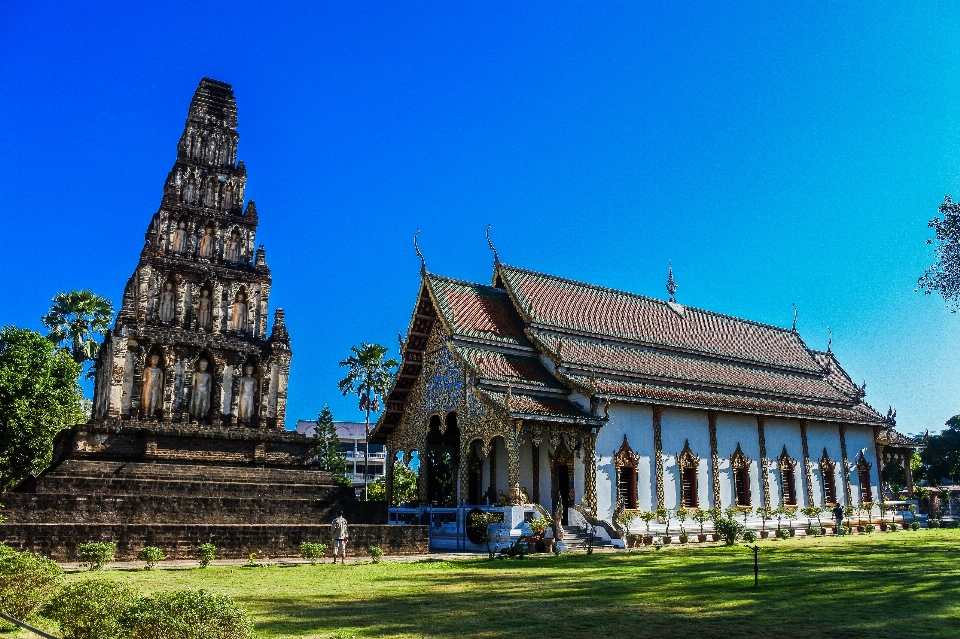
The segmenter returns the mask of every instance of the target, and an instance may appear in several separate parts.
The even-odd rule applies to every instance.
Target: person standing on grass
[[[331,522],[331,530],[334,543],[334,559],[333,564],[337,563],[338,554],[341,558],[341,563],[345,565],[345,560],[346,546],[348,541],[347,522],[343,515],[343,510],[337,510],[337,517]]]
[[[836,534],[840,534],[840,530],[842,526],[843,522],[844,515],[844,511],[842,507],[839,503],[836,503],[835,507],[832,511],[833,516],[836,521]]]

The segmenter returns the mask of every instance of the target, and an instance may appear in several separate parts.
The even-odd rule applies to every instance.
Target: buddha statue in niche
[[[160,296],[159,312],[158,313],[160,321],[164,323],[168,323],[172,322],[175,316],[175,296],[173,292],[173,286],[171,282],[167,281],[164,285],[164,289]]]
[[[142,377],[141,405],[145,419],[154,419],[156,411],[163,407],[163,372],[159,365],[159,356],[154,354],[149,357],[149,364],[144,369]]]
[[[212,325],[212,302],[209,296],[210,292],[206,289],[202,289],[197,304],[198,309],[197,314],[197,319],[198,329],[209,331]]]
[[[248,326],[247,307],[246,298],[244,292],[238,292],[235,297],[235,301],[232,306],[232,322],[231,327],[238,335],[242,335],[246,334]]]
[[[200,257],[206,258],[210,258],[213,256],[215,247],[215,238],[213,234],[213,230],[209,227],[205,227],[200,241],[199,252]]]
[[[204,420],[209,413],[211,401],[212,379],[212,375],[207,371],[208,363],[206,359],[201,359],[198,363],[198,367],[193,376],[193,390],[189,406],[189,414],[194,421]]]
[[[232,231],[225,247],[224,254],[224,259],[228,262],[236,262],[239,260],[240,250],[240,239],[236,231]]]
[[[244,367],[244,374],[240,379],[239,389],[238,418],[239,423],[248,424],[252,422],[255,416],[256,396],[256,390],[257,380],[253,376],[253,366],[247,363]]]
[[[188,180],[184,188],[183,194],[184,200],[187,204],[193,204],[196,200],[196,186],[192,179]]]
[[[180,221],[173,235],[172,247],[174,252],[179,254],[185,252],[186,248],[186,238],[187,240],[186,226],[185,222]]]
[[[207,184],[204,195],[204,205],[209,207],[213,207],[216,202],[216,191],[215,182],[211,179]]]

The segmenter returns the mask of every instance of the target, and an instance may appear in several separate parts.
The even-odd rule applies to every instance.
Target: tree
[[[351,346],[352,355],[340,362],[340,366],[349,368],[346,377],[339,382],[338,386],[343,395],[355,394],[360,398],[359,409],[366,412],[365,465],[369,459],[370,413],[380,411],[380,401],[389,388],[394,376],[393,370],[399,365],[394,358],[383,360],[389,349],[381,345],[361,343],[360,347]],[[367,481],[367,472],[364,472],[364,499],[366,499]]]
[[[78,377],[81,367],[70,355],[36,332],[11,326],[0,328],[0,491],[9,488],[33,472],[38,473],[45,469],[51,461],[53,439],[57,432],[83,420],[82,393],[78,383]]]
[[[108,331],[113,312],[113,307],[109,300],[88,290],[76,290],[65,293],[58,293],[53,299],[50,311],[40,319],[49,330],[48,337],[52,342],[69,350],[74,361],[79,364],[95,359],[99,351],[99,343],[95,337]]]
[[[393,476],[394,476],[392,501],[391,506],[395,506],[415,500],[418,494],[418,474],[403,463],[399,463],[394,466]],[[368,486],[368,501],[386,501],[386,484],[385,477],[380,477]]]
[[[934,217],[927,225],[935,230],[936,238],[927,240],[927,244],[937,244],[934,250],[935,261],[918,280],[918,287],[923,289],[924,294],[940,293],[948,304],[954,307],[950,310],[955,313],[960,303],[960,204],[952,202],[951,196],[946,196],[939,209],[944,218]]]
[[[331,472],[337,480],[346,479],[347,467],[347,462],[338,437],[332,413],[327,405],[324,405],[315,422],[314,436],[317,440],[317,462],[321,470]]]
[[[931,435],[926,438],[926,447],[920,455],[923,465],[923,476],[933,485],[939,484],[941,479],[947,478],[953,481],[960,481],[960,414],[953,417],[946,422],[947,428],[937,435]]]

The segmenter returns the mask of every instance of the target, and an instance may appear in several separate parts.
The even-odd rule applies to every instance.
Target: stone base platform
[[[0,528],[1,541],[16,549],[35,552],[61,562],[77,561],[77,543],[107,541],[117,543],[116,561],[135,561],[137,552],[145,546],[156,546],[163,549],[168,559],[193,559],[195,549],[202,543],[213,543],[217,548],[216,557],[223,559],[246,559],[252,552],[262,551],[266,557],[294,557],[299,555],[299,544],[304,541],[327,544],[332,552],[329,524],[206,525],[200,524],[75,524],[5,523]],[[367,546],[377,545],[390,555],[419,554],[428,553],[428,539],[426,526],[369,525],[350,524],[348,554],[355,556],[366,555]]]

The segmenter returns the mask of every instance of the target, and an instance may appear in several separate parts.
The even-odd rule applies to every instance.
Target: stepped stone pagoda
[[[74,559],[77,541],[116,541],[121,557],[131,557],[145,544],[164,547],[169,557],[188,555],[198,543],[214,542],[225,556],[242,556],[257,549],[294,554],[300,541],[325,541],[334,510],[344,508],[354,524],[372,524],[384,518],[381,507],[356,503],[352,487],[337,485],[329,473],[309,469],[315,447],[305,435],[284,429],[287,385],[292,352],[282,310],[277,308],[269,338],[267,320],[271,278],[262,246],[256,248],[257,212],[252,200],[243,208],[246,172],[243,162],[237,162],[237,109],[231,86],[205,77],[193,97],[174,165],[165,183],[160,207],[150,222],[138,264],[126,287],[114,327],[106,336],[98,358],[92,420],[61,432],[55,440],[52,467],[1,497],[9,520],[0,530],[0,540],[17,547],[39,551],[59,559]],[[354,527],[354,538],[402,552],[385,526]]]

